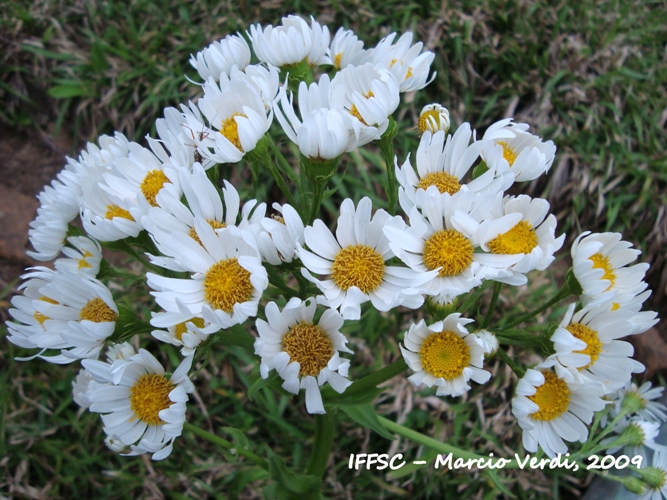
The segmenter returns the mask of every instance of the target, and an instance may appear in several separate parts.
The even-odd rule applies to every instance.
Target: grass
[[[278,23],[282,15],[295,12],[311,15],[332,28],[341,25],[357,31],[369,46],[390,32],[411,29],[435,54],[436,81],[400,108],[399,121],[403,130],[410,129],[423,105],[436,100],[449,108],[455,125],[469,120],[479,131],[502,117],[512,115],[558,145],[558,155],[548,180],[531,183],[531,193],[546,195],[570,239],[582,230],[619,231],[645,251],[644,260],[653,264],[648,278],[654,291],[654,309],[664,305],[667,175],[664,129],[667,118],[667,77],[665,13],[660,4],[639,1],[579,2],[456,1],[447,3],[388,0],[380,6],[364,0],[331,2],[188,2],[175,0],[110,2],[13,2],[0,9],[0,39],[6,48],[0,56],[0,120],[11,127],[64,129],[78,149],[101,134],[119,130],[136,140],[154,131],[153,124],[165,106],[174,106],[194,97],[197,89],[183,75],[196,76],[188,62],[189,56],[224,34],[245,30],[250,23]],[[192,498],[260,498],[268,473],[187,433],[177,443],[171,459],[155,464],[145,457],[121,458],[106,451],[98,416],[77,413],[69,391],[76,369],[39,362],[21,363],[12,360],[23,353],[5,341],[0,360],[5,369],[1,375],[0,493],[19,497]],[[261,388],[250,402],[246,395],[258,372],[252,355],[240,348],[218,348],[198,375],[197,390],[188,420],[229,440],[241,439],[235,429],[247,435],[254,451],[263,455],[271,448],[281,457],[293,457],[287,465],[300,470],[308,461],[313,425],[301,402]],[[507,368],[496,361],[492,383],[461,398],[436,398],[431,391],[415,391],[405,379],[392,381],[374,404],[381,414],[442,441],[481,453],[509,457],[519,448],[520,434],[508,410],[515,384]],[[401,438],[389,441],[341,416],[325,485],[327,495],[337,498],[388,498],[457,495],[461,498],[493,498],[498,490],[484,478],[472,484],[470,473],[407,469],[391,475],[346,469],[348,454],[368,450],[403,454],[411,459],[432,453]],[[338,201],[354,192],[368,194],[381,205],[382,160],[372,148],[348,155],[349,182],[335,184],[337,191],[325,206],[333,219]],[[397,341],[384,332],[401,330],[407,321],[375,314],[372,331],[350,330],[357,364],[364,366],[381,357],[385,365],[398,355]],[[513,492],[528,484],[540,485],[533,495],[562,497],[584,488],[589,478],[506,471],[503,481]],[[408,134],[396,147],[400,162],[416,146],[416,136]],[[531,294],[521,291],[517,297],[530,309]],[[229,173],[242,184],[244,173]],[[6,290],[1,314],[9,306]]]

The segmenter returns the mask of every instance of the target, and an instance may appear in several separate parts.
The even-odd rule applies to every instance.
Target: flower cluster
[[[436,77],[430,68],[435,56],[408,34],[391,34],[370,49],[351,31],[339,29],[332,39],[326,26],[291,15],[278,26],[250,26],[248,33],[227,36],[192,56],[191,63],[201,78],[199,99],[177,108],[167,108],[156,122],[157,137],[146,137],[146,147],[117,134],[90,145],[39,195],[41,206],[29,232],[33,258],[46,261],[56,258],[55,270],[37,266],[24,275],[23,294],[12,299],[9,341],[22,347],[41,350],[35,355],[56,364],[82,360],[83,369],[74,383],[74,399],[80,406],[101,414],[110,449],[126,454],[152,453],[155,460],[167,457],[184,424],[188,396],[195,388],[187,375],[200,352],[231,329],[245,324],[262,380],[275,371],[287,393],[305,395],[305,411],[315,415],[327,412],[326,383],[339,398],[354,382],[353,340],[342,333],[371,310],[409,314],[396,366],[411,373],[409,380],[416,386],[436,387],[437,396],[459,396],[492,378],[484,363],[496,355],[520,375],[512,405],[528,452],[541,447],[548,456],[567,452],[565,441],[586,443],[594,413],[605,411],[620,435],[633,428],[651,442],[658,422],[665,420],[665,408],[653,402],[637,406],[632,417],[626,407],[628,398],[654,400],[656,390],[630,388],[631,376],[644,370],[622,337],[641,334],[657,322],[656,313],[640,310],[650,293],[644,280],[648,264],[629,265],[639,254],[616,233],[581,234],[572,245],[572,272],[552,304],[573,295],[580,297],[547,336],[516,329],[538,313],[491,326],[502,286],[526,286],[531,271],[546,271],[564,244],[566,235],[556,236],[556,220],[547,201],[518,193],[517,184],[544,176],[553,164],[556,147],[509,118],[478,132],[467,122],[453,126],[447,109],[438,104],[425,105],[418,120],[419,146],[400,165],[392,147],[399,128],[393,117],[404,92],[420,90]],[[341,156],[374,141],[387,161],[386,202],[352,194],[332,210],[322,211],[328,181],[341,174],[337,168]],[[179,348],[183,359],[171,376],[151,353],[139,347],[144,340],[134,333],[150,333],[154,339]],[[248,199],[227,164],[248,164],[254,187],[274,182],[281,199]],[[151,317],[143,321],[118,287],[104,285],[117,279],[146,283]],[[510,359],[504,345],[536,346],[548,343],[544,361],[525,370]],[[112,266],[102,255],[102,246],[125,251],[145,267],[140,276]],[[300,152],[298,163],[287,160],[272,137],[281,132]],[[480,298],[490,282],[494,290],[487,313],[480,319],[468,317],[487,303]],[[79,215],[86,236],[75,236],[71,223]],[[107,361],[97,360],[106,346]]]

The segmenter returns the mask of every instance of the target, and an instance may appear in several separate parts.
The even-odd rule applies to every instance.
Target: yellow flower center
[[[86,303],[80,312],[80,320],[86,320],[98,323],[105,322],[115,322],[119,314],[112,310],[101,298],[97,297]]]
[[[529,254],[538,244],[538,239],[535,232],[528,221],[522,220],[505,233],[498,236],[489,242],[488,245],[492,253],[497,254]]]
[[[353,286],[358,287],[362,292],[367,293],[375,289],[381,284],[385,271],[385,263],[380,253],[366,245],[358,244],[349,246],[340,250],[335,257],[332,267],[332,278],[338,287],[343,290],[347,290]]]
[[[317,376],[327,365],[334,353],[333,343],[324,330],[318,326],[311,323],[300,322],[296,325],[290,327],[287,334],[283,337],[282,344],[282,348],[290,357],[290,362],[297,361],[300,366],[299,376]]]
[[[337,53],[334,58],[334,66],[339,69],[340,69],[341,60],[343,55],[342,51],[341,53]]]
[[[153,374],[145,374],[139,377],[130,389],[130,407],[135,416],[130,419],[130,422],[137,418],[149,425],[159,425],[165,423],[159,416],[159,412],[170,407],[173,403],[169,398],[169,394],[175,387],[173,383],[166,379],[163,375]]]
[[[214,219],[207,220],[207,221],[212,229],[217,230],[215,229],[225,228],[226,224],[218,221]],[[194,227],[191,227],[188,233],[188,235],[203,247],[203,245]]]
[[[508,162],[511,167],[516,159],[518,155],[515,149],[510,146],[507,141],[498,141],[497,144],[502,146],[503,150],[503,155],[504,159]]]
[[[437,231],[424,243],[423,260],[425,265],[429,271],[440,268],[439,277],[455,276],[459,274],[469,267],[473,260],[473,255],[474,249],[472,243],[461,233],[453,229]]]
[[[351,115],[357,118],[360,122],[366,126],[368,126],[368,123],[364,120],[355,104],[352,104],[352,105],[349,111]],[[366,99],[370,99],[372,97],[374,97],[374,93],[370,90],[366,93],[361,92],[362,96]]]
[[[570,401],[570,391],[565,381],[557,377],[557,375],[551,372],[542,372],[544,376],[545,380],[544,384],[536,388],[536,394],[527,398],[536,403],[539,408],[537,412],[530,415],[534,420],[551,421],[563,414],[568,409]]]
[[[252,298],[253,288],[250,278],[251,274],[239,264],[237,258],[229,258],[231,259],[222,260],[211,266],[203,281],[204,293],[205,301],[211,306],[216,309],[220,309],[228,313],[232,313],[235,304],[249,301]]]
[[[162,188],[165,183],[170,183],[169,179],[163,171],[158,169],[150,170],[143,180],[140,186],[141,191],[148,203],[153,207],[157,207],[156,196]]]
[[[432,110],[424,111],[420,116],[418,122],[418,129],[422,135],[426,130],[436,131],[440,129],[441,123],[441,118],[440,113],[436,110]]]
[[[607,290],[609,290],[615,283],[616,279],[615,268],[611,265],[609,257],[599,252],[594,254],[589,258],[593,263],[593,269],[604,269],[604,274],[601,279],[610,280],[610,284]]]
[[[35,311],[33,315],[34,319],[43,327],[44,327],[44,322],[50,318],[43,314],[38,311]],[[43,296],[38,299],[47,302],[51,304],[59,304],[58,302],[54,300],[44,296]]]
[[[178,341],[182,341],[182,336],[187,330],[186,323],[189,322],[193,323],[196,327],[200,328],[204,328],[204,320],[201,318],[193,318],[189,320],[181,323],[180,323],[175,326],[174,336]]]
[[[241,113],[233,113],[232,116],[224,120],[223,121],[220,129],[220,133],[230,141],[238,150],[242,152],[244,151],[241,144],[238,131],[238,124],[235,118],[237,116],[246,117],[246,115]]]
[[[126,219],[134,222],[134,219],[130,213],[130,212],[118,206],[118,205],[113,204],[107,206],[107,210],[105,214],[105,218],[109,220],[118,217]]]
[[[587,369],[597,361],[602,350],[602,343],[599,339],[598,333],[586,325],[579,323],[571,323],[566,329],[576,338],[586,343],[587,347],[583,350],[575,351],[576,354],[584,354],[589,356],[591,361],[588,365],[579,368],[579,370]]]
[[[436,186],[440,193],[448,193],[452,195],[458,192],[461,187],[458,178],[444,171],[435,172],[429,173],[422,178],[421,178],[416,188],[421,188],[425,190],[431,186]]]
[[[81,259],[78,260],[78,268],[80,269],[87,268],[91,268],[92,266],[91,264],[87,262],[87,258],[93,257],[92,253],[86,250],[85,250]]]
[[[463,339],[451,331],[444,331],[442,332],[433,334],[424,340],[419,352],[423,367],[426,372],[435,377],[447,380],[453,380],[459,377],[463,374],[463,370],[470,364],[470,350],[464,339]]]

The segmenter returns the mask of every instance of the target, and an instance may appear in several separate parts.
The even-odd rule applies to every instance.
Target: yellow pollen
[[[527,398],[536,403],[539,408],[537,412],[530,415],[531,419],[545,421],[552,421],[568,410],[570,399],[570,391],[565,381],[557,377],[557,375],[551,372],[542,372],[544,376],[545,380],[544,384],[536,388],[536,394]]]
[[[408,67],[407,73],[406,74],[405,79],[407,79],[413,76],[413,74],[412,67]]]
[[[474,249],[472,243],[461,233],[453,229],[437,231],[425,242],[424,246],[423,257],[424,263],[428,270],[432,270],[440,268],[439,277],[455,276],[459,274],[469,267],[473,260]]]
[[[390,63],[389,68],[392,68],[395,63],[399,62],[399,59],[395,58],[393,59],[392,59]]]
[[[508,162],[510,166],[512,166],[518,155],[514,149],[505,141],[498,141],[497,144],[501,145],[503,149],[503,155],[504,159]]]
[[[93,257],[93,254],[86,250],[85,250],[81,259],[79,259],[78,263],[78,267],[79,269],[86,268],[90,268],[93,266],[85,260],[88,258]]]
[[[118,205],[113,204],[107,206],[107,210],[105,214],[105,218],[109,220],[118,217],[126,219],[134,222],[134,219],[130,213],[130,212],[118,206]]]
[[[613,302],[615,303],[612,303],[611,311],[615,311],[619,309],[621,304]]]
[[[337,53],[334,58],[334,66],[339,69],[340,69],[341,60],[343,55],[342,51],[341,53]]]
[[[436,186],[440,193],[448,193],[452,195],[456,193],[460,190],[461,186],[458,180],[458,178],[444,171],[435,172],[429,173],[420,179],[419,183],[417,184],[417,188],[421,188],[425,190],[431,186]]]
[[[115,322],[118,316],[118,314],[114,311],[100,298],[96,297],[86,303],[80,312],[80,320],[86,320],[98,323],[105,322]]]
[[[428,110],[420,115],[418,122],[418,129],[422,135],[426,130],[436,131],[440,129],[441,124],[441,120],[440,113],[436,110]]]
[[[593,263],[593,269],[604,269],[604,274],[601,279],[610,280],[610,284],[607,290],[614,286],[616,279],[615,269],[611,264],[608,256],[603,255],[603,254],[599,252],[594,254],[589,258]]]
[[[351,115],[358,119],[363,125],[368,126],[368,124],[363,118],[359,112],[358,109],[355,104],[352,104],[352,105],[349,111]]]
[[[251,299],[253,291],[253,286],[250,280],[251,274],[239,264],[237,258],[229,258],[231,259],[222,260],[213,265],[206,274],[203,283],[205,301],[211,306],[216,309],[220,309],[228,313],[233,313],[233,305],[249,301]]]
[[[178,341],[182,341],[182,336],[187,330],[186,323],[189,322],[193,323],[196,327],[200,328],[204,328],[204,320],[201,318],[193,318],[189,320],[181,323],[180,323],[175,326],[175,330],[174,335]]]
[[[381,284],[385,271],[385,263],[381,255],[374,249],[366,245],[360,244],[348,246],[340,250],[335,257],[332,267],[332,278],[338,287],[343,290],[347,290],[353,286],[358,287],[364,294],[374,290]]]
[[[592,366],[598,359],[602,350],[602,343],[599,339],[598,332],[583,324],[577,323],[571,323],[566,329],[576,338],[586,343],[587,347],[583,350],[575,351],[576,354],[584,354],[589,356],[591,361],[588,365],[579,368],[579,370],[583,370]]]
[[[286,225],[285,219],[281,216],[276,214],[271,215],[271,217],[272,219],[282,224],[282,225]]]
[[[173,403],[169,398],[169,394],[175,387],[173,383],[166,379],[163,375],[153,374],[145,374],[138,378],[130,390],[130,407],[135,416],[130,419],[130,422],[137,418],[149,425],[159,425],[165,423],[159,416],[159,412],[170,407]]]
[[[38,311],[35,311],[33,315],[34,319],[43,327],[45,326],[43,325],[45,321],[51,319]],[[58,302],[54,300],[44,296],[43,296],[38,300],[44,301],[51,304],[59,304]]]
[[[311,323],[300,322],[296,325],[290,327],[287,334],[283,337],[282,344],[282,349],[290,356],[290,362],[297,361],[300,366],[299,376],[317,376],[327,365],[334,353],[334,348],[332,342],[324,330],[318,326]]]
[[[218,221],[214,219],[207,220],[207,221],[212,229],[217,230],[215,229],[225,228],[226,224]],[[194,227],[191,227],[188,233],[189,236],[202,246],[203,245]]]
[[[153,207],[157,207],[156,196],[162,188],[165,183],[170,183],[170,182],[163,170],[155,169],[148,172],[144,178],[140,186],[141,191],[148,203]]]
[[[246,117],[246,115],[241,113],[233,113],[232,116],[224,120],[223,121],[220,129],[220,133],[228,139],[239,151],[243,152],[243,149],[240,140],[238,132],[238,124],[235,119],[236,116]]]
[[[444,331],[442,332],[433,334],[424,340],[419,352],[423,367],[426,372],[435,377],[447,380],[453,380],[461,376],[464,369],[470,364],[470,350],[466,342],[452,331]]]
[[[492,253],[497,254],[529,254],[538,244],[538,239],[535,232],[528,221],[522,220],[505,233],[498,236],[489,242],[488,245]]]

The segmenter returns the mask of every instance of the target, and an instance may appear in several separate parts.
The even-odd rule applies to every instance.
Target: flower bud
[[[431,104],[424,107],[421,112],[419,118],[418,125],[421,135],[428,130],[432,133],[442,130],[446,133],[450,127],[449,110],[438,104]]]

